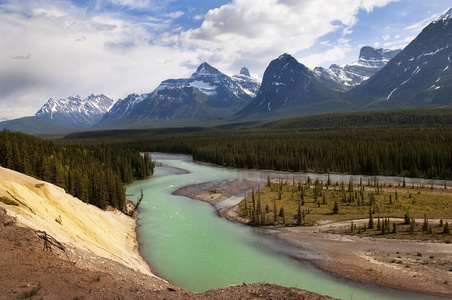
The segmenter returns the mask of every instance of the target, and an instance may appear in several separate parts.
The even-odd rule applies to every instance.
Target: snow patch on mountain
[[[46,104],[35,114],[35,116],[53,121],[56,121],[77,126],[78,127],[87,127],[91,126],[100,120],[104,114],[110,110],[114,103],[114,100],[108,96],[92,94],[86,98],[83,98],[79,96],[71,96],[67,98],[58,99],[50,98]]]
[[[333,84],[333,90],[344,91],[349,90],[359,85],[363,82],[367,80],[381,69],[402,50],[377,49],[367,46],[360,49],[359,60],[343,67],[336,64],[331,65],[328,69],[318,67],[313,70],[320,80],[327,81]]]
[[[149,96],[149,94],[143,94],[139,95],[134,93],[129,95],[125,98],[123,99],[119,99],[107,113],[105,114],[104,118],[109,115],[114,115],[121,116],[125,114],[132,109],[139,103],[141,102]]]
[[[238,97],[243,93],[248,95],[251,97],[255,97],[261,83],[257,79],[250,76],[249,70],[245,67],[241,69],[240,74],[234,75],[230,77],[205,62],[204,61],[191,76],[190,78],[176,79],[169,79],[162,82],[160,84],[153,92],[154,93],[167,89],[189,87],[193,87],[199,89],[200,91],[208,96],[215,96],[218,94],[217,89],[222,86],[229,90]]]
[[[452,8],[449,9],[439,17],[435,20],[433,21],[436,22],[442,22],[440,21],[444,22],[450,20],[452,17]]]
[[[211,83],[202,81],[201,80],[197,80],[189,83],[189,87],[190,86],[197,88],[209,96],[214,96],[218,93],[214,90],[216,90],[218,86],[214,85],[211,85]]]

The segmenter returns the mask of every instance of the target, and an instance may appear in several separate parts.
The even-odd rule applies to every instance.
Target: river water
[[[230,222],[218,216],[214,207],[210,204],[185,197],[172,195],[173,192],[183,186],[216,180],[238,179],[261,180],[264,185],[268,174],[273,178],[306,179],[308,175],[313,179],[326,180],[327,175],[317,174],[283,173],[215,167],[196,163],[187,155],[152,154],[152,159],[170,166],[186,170],[188,174],[182,174],[166,167],[156,167],[154,176],[150,179],[133,183],[127,189],[127,194],[133,194],[132,199],[138,197],[142,188],[145,197],[141,203],[138,224],[138,233],[142,255],[149,264],[154,273],[179,287],[198,292],[235,285],[258,282],[278,284],[284,286],[295,287],[343,299],[427,299],[425,295],[403,292],[367,284],[359,284],[355,282],[334,277],[313,267],[308,261],[311,253],[305,253],[275,238],[265,230]],[[333,175],[330,180],[348,182],[350,175]],[[379,178],[380,182],[388,181],[401,182],[403,178]],[[373,180],[373,177],[363,177],[363,181]],[[421,178],[415,183],[422,183]],[[436,183],[444,185],[444,181]],[[359,181],[359,176],[353,179]]]

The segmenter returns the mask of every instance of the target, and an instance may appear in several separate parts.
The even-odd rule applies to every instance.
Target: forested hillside
[[[452,179],[452,111],[447,109],[440,110],[416,110],[385,112],[366,112],[297,118],[264,124],[257,127],[237,128],[232,130],[188,128],[161,130],[140,130],[80,133],[67,137],[92,143],[106,142],[116,137],[115,142],[121,140],[144,152],[168,152],[192,154],[194,159],[213,163],[223,166],[231,166],[241,168],[256,168],[276,170],[381,175],[391,175],[448,179]]]
[[[405,128],[383,129],[343,130],[329,130],[312,132],[294,131],[280,131],[218,132],[214,135],[171,136],[156,138],[150,138],[148,142],[141,141],[141,149],[148,151],[180,152],[192,154],[194,159],[213,163],[223,166],[230,166],[242,168],[255,168],[290,171],[327,172],[356,174],[389,175],[436,178],[452,178],[452,129],[448,128]]]
[[[142,156],[139,152],[126,146],[101,145],[93,146],[72,145],[66,146],[57,145],[51,141],[41,139],[21,133],[14,133],[4,130],[0,134],[0,166],[15,170],[42,180],[52,183],[65,189],[67,192],[85,202],[104,208],[109,205],[119,209],[123,208],[125,200],[125,191],[124,184],[136,179],[141,179],[151,176],[153,171],[153,165],[149,155]]]

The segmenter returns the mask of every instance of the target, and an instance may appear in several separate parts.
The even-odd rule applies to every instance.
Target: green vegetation
[[[291,119],[259,125],[231,129],[183,128],[94,132],[73,134],[66,139],[91,143],[110,143],[113,137],[116,143],[120,142],[131,144],[136,149],[146,152],[162,152],[191,154],[195,160],[205,161],[223,166],[304,172],[385,175],[392,175],[405,177],[452,178],[452,109],[442,110],[421,110],[389,112],[365,112],[351,114],[315,116]]]
[[[75,133],[61,140],[47,141],[21,134],[4,131],[0,133],[0,165],[17,170],[26,174],[57,184],[82,200],[104,208],[108,205],[121,208],[124,202],[124,183],[148,177],[152,174],[153,166],[149,156],[142,156],[139,152],[162,152],[191,154],[195,160],[204,161],[223,166],[304,172],[381,175],[452,179],[452,109],[364,112],[304,117],[295,118],[261,124],[250,122],[230,124],[215,128],[192,128],[138,129]],[[313,189],[303,189],[304,194],[316,190],[316,209],[324,209],[336,219],[353,212],[354,205],[344,206],[343,194],[330,183],[321,183],[330,187],[326,192],[313,184]],[[273,213],[279,224],[284,218],[289,225],[292,219],[290,213],[295,211],[299,222],[316,222],[306,216],[312,216],[310,207],[297,204],[280,207],[278,202],[284,193],[284,188],[278,191],[277,200],[261,205],[262,211],[270,211],[277,205],[278,213]],[[394,215],[406,214],[406,203],[401,203],[402,189],[397,200],[395,194],[388,194],[386,200]],[[366,190],[360,201],[381,201],[381,194],[374,191],[372,197]],[[412,191],[415,201],[411,205],[424,201],[421,196]],[[440,216],[432,211],[422,211],[420,217],[427,213],[430,218]],[[271,217],[255,214],[255,222],[264,220]],[[360,191],[345,195],[357,201]],[[400,212],[392,209],[398,205],[403,205]],[[381,218],[385,212],[385,205],[381,204]],[[254,205],[258,206],[257,193]],[[368,217],[369,209],[364,214]]]
[[[72,145],[60,146],[52,142],[21,133],[14,133],[4,130],[0,134],[0,166],[14,170],[54,184],[64,188],[67,192],[83,201],[105,209],[109,205],[119,209],[123,208],[125,201],[125,193],[124,184],[151,176],[154,168],[149,155],[142,155],[136,150],[124,145],[101,145],[97,146],[79,145]]]
[[[376,180],[362,184],[338,182],[333,183],[323,182],[317,179],[313,182],[309,176],[306,181],[268,180],[266,186],[257,191],[254,191],[239,204],[239,210],[240,216],[249,220],[250,225],[303,226],[310,226],[318,224],[322,221],[352,221],[351,227],[346,231],[353,234],[385,236],[424,239],[438,239],[447,238],[450,234],[449,224],[441,221],[433,225],[428,219],[438,219],[449,218],[452,214],[452,190],[428,186],[394,186],[388,183],[380,183]],[[353,224],[353,220],[363,220],[369,220],[359,226]],[[424,218],[424,223],[416,224],[415,219]],[[391,221],[390,218],[399,218],[397,222]]]

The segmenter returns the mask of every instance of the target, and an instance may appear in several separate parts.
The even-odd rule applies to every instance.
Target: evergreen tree
[[[397,228],[397,224],[395,221],[393,224],[393,232],[395,235],[398,231]]]
[[[277,212],[276,201],[275,199],[273,200],[274,204],[273,202],[274,206],[273,208],[274,214],[274,223],[277,224]]]
[[[369,218],[368,227],[369,229],[373,229],[374,227],[372,212],[372,210],[370,207],[369,212]]]
[[[429,226],[427,216],[428,215],[424,214],[424,220],[423,227],[423,231],[427,231]]]
[[[416,226],[416,223],[414,218],[412,218],[410,224],[410,230],[409,230],[411,234],[413,234],[415,230]]]
[[[337,201],[335,201],[333,209],[333,214],[339,214],[339,205]]]
[[[443,234],[448,235],[450,234],[450,227],[448,222],[447,221],[444,225],[443,230]]]
[[[380,230],[381,228],[380,216],[378,214],[377,223],[377,230]]]
[[[404,224],[409,225],[411,223],[411,219],[410,216],[409,211],[407,211],[404,216]]]
[[[302,224],[303,219],[301,205],[301,201],[299,201],[298,204],[297,219],[297,225],[301,226]]]

